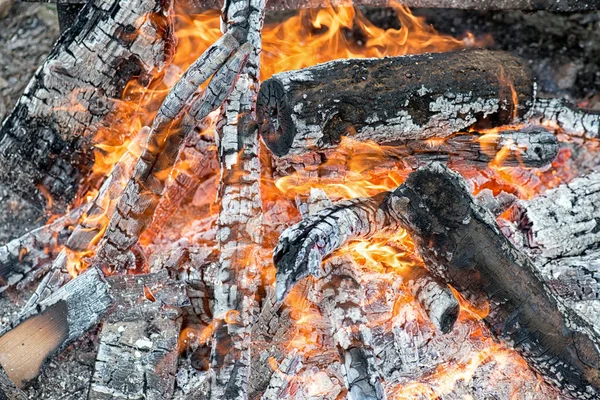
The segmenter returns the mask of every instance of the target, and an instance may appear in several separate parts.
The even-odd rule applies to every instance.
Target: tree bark
[[[2,181],[17,193],[40,206],[40,217],[45,203],[42,192],[52,196],[54,208],[62,210],[76,194],[80,179],[88,174],[93,161],[90,147],[96,133],[101,129],[107,132],[122,126],[112,115],[119,108],[120,98],[127,83],[135,77],[144,85],[148,85],[170,60],[175,48],[169,2],[157,1],[94,0],[85,6],[73,27],[61,37],[45,62],[34,76],[13,111],[5,121],[0,131],[0,174]],[[123,124],[133,115],[123,115]]]
[[[258,100],[258,119],[263,140],[275,155],[300,154],[309,150],[334,147],[344,135],[359,140],[371,140],[382,144],[416,139],[441,138],[483,122],[489,126],[503,126],[525,115],[534,100],[533,84],[530,72],[525,61],[506,53],[480,50],[440,53],[390,58],[337,60],[301,70],[276,74],[261,85]]]

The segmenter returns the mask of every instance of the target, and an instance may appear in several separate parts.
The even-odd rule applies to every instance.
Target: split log
[[[99,336],[99,347],[89,393],[88,400],[99,400],[119,398],[132,399],[167,399],[172,397],[177,369],[178,351],[178,343],[181,325],[178,308],[186,305],[189,301],[185,293],[184,283],[170,280],[166,270],[154,274],[111,277],[107,279],[115,296],[115,308],[108,314]]]
[[[10,379],[0,364],[0,400],[27,400],[27,396],[19,389],[15,386],[14,382]]]
[[[320,201],[314,198],[312,203],[307,204],[307,208],[300,207],[301,213],[307,216],[301,222],[289,228],[282,233],[273,254],[274,263],[277,269],[276,290],[279,300],[283,299],[292,286],[306,276],[312,275],[320,278],[329,274],[328,263],[322,265],[323,259],[348,241],[358,238],[366,239],[383,230],[395,231],[401,228],[400,221],[384,204],[387,197],[386,193],[370,198],[361,198],[340,202],[333,206],[323,193]],[[430,276],[421,268],[416,268],[407,273],[408,287],[422,308],[436,328],[445,333],[451,330],[458,316],[459,304],[446,284]],[[311,197],[318,197],[318,191],[311,190]],[[316,213],[311,216],[305,214],[312,209]],[[315,210],[323,206],[328,207],[319,211]]]
[[[111,270],[136,266],[135,256],[129,251],[138,241],[141,234],[150,223],[168,177],[185,139],[201,121],[222,104],[232,90],[234,85],[252,50],[251,44],[244,44],[219,68],[211,63],[210,54],[227,54],[229,50],[207,51],[210,55],[203,55],[200,59],[209,64],[208,71],[215,73],[207,87],[191,106],[181,125],[171,135],[167,127],[173,115],[177,116],[181,111],[174,110],[173,103],[182,108],[187,100],[179,97],[182,91],[188,98],[198,89],[195,85],[193,92],[190,88],[207,74],[206,70],[198,71],[189,69],[183,77],[183,85],[188,91],[178,89],[177,85],[171,90],[154,121],[149,136],[147,145],[137,163],[132,177],[123,191],[118,203],[96,251],[95,263]]]
[[[218,322],[213,336],[211,356],[211,366],[215,371],[210,384],[210,399],[235,399],[244,397],[247,391],[252,353],[249,337],[251,327],[259,313],[257,294],[260,281],[258,251],[262,242],[262,205],[260,189],[260,168],[258,132],[255,111],[256,96],[258,91],[262,40],[261,34],[264,18],[265,0],[226,0],[223,9],[223,29],[235,35],[240,42],[250,43],[253,49],[234,90],[221,109],[221,116],[217,126],[221,172],[220,188],[221,208],[217,222],[218,229],[217,240],[220,256],[217,275],[214,284],[214,315],[218,317],[231,316]]]
[[[31,275],[38,275],[43,274],[56,255],[56,250],[65,244],[70,233],[69,228],[75,225],[83,213],[84,207],[78,207],[64,216],[57,219],[49,224],[32,231],[0,247],[0,292],[20,282]],[[25,280],[34,280],[33,277]]]
[[[406,182],[389,196],[388,206],[402,219],[402,223],[411,234],[421,255],[430,271],[448,282],[464,295],[475,297],[485,295],[489,300],[489,315],[483,319],[494,335],[513,346],[544,379],[558,388],[565,394],[581,399],[592,399],[600,396],[600,353],[598,349],[600,338],[590,325],[566,307],[561,300],[553,296],[541,280],[531,260],[512,245],[501,232],[490,214],[475,203],[463,179],[457,174],[438,164],[433,164],[410,175]]]
[[[268,147],[275,155],[300,154],[307,151],[335,146],[344,135],[358,140],[372,140],[380,144],[436,137],[442,138],[485,121],[490,126],[506,125],[525,115],[534,100],[533,81],[525,61],[503,52],[471,50],[458,52],[415,55],[391,58],[337,60],[301,70],[276,74],[262,84],[257,103],[258,120],[262,137]]]
[[[538,168],[550,164],[558,153],[558,141],[555,135],[542,127],[529,126],[517,131],[511,129],[480,135],[475,132],[455,134],[444,139],[438,140],[415,140],[399,143],[386,143],[394,146],[393,154],[400,157],[408,164],[424,165],[433,161],[447,162],[451,160],[476,164],[485,167],[491,162],[499,166],[512,167],[531,167]],[[410,158],[414,158],[416,162],[411,162]]]
[[[595,0],[466,0],[403,0],[398,3],[411,7],[424,8],[449,8],[483,10],[543,10],[563,12],[590,11],[600,9],[600,4]],[[268,0],[266,8],[270,10],[290,10],[306,8],[319,8],[324,6],[323,0]],[[179,3],[191,12],[197,12],[206,9],[222,9],[224,0],[183,0]],[[334,6],[349,6],[353,5],[372,6],[389,6],[389,0],[328,0],[327,4]],[[26,1],[36,1],[63,4],[83,3],[83,0],[22,0]]]
[[[0,362],[8,375],[18,387],[22,387],[26,382],[36,377],[44,363],[52,356],[61,351],[69,344],[100,322],[101,318],[114,302],[109,293],[109,286],[98,269],[92,268],[68,283],[49,297],[41,301],[38,306],[31,309],[10,324],[0,337]]]
[[[51,194],[55,208],[64,208],[77,192],[80,179],[88,174],[93,160],[90,149],[95,133],[101,129],[109,132],[122,125],[111,115],[117,110],[126,84],[135,77],[143,85],[149,85],[154,77],[168,64],[174,51],[175,42],[170,14],[171,2],[158,1],[94,0],[85,6],[73,27],[61,37],[45,62],[34,76],[13,111],[5,121],[0,131],[0,176],[3,183],[25,198],[38,204],[41,211],[45,202],[40,193],[45,192]],[[125,120],[132,115],[124,115]]]

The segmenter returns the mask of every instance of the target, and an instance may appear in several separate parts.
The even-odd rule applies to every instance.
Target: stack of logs
[[[570,397],[592,399],[600,397],[600,357],[597,318],[589,311],[598,299],[598,203],[600,175],[591,173],[528,202],[483,193],[475,199],[465,179],[439,162],[486,168],[488,164],[534,168],[549,165],[558,153],[557,131],[574,140],[598,140],[600,115],[582,111],[559,99],[538,98],[526,62],[507,53],[478,50],[377,59],[338,60],[305,69],[277,74],[260,84],[259,66],[265,0],[226,0],[223,9],[223,36],[192,64],[166,97],[150,127],[144,127],[90,202],[68,209],[92,163],[92,137],[101,129],[114,130],[122,124],[114,116],[126,83],[133,78],[150,87],[171,60],[175,48],[171,4],[164,1],[91,0],[83,8],[72,28],[65,32],[2,127],[0,138],[0,179],[42,215],[47,204],[43,193],[52,195],[52,207],[65,215],[0,247],[0,290],[42,280],[32,297],[0,337],[0,397],[25,398],[20,389],[39,374],[46,361],[102,322],[88,398],[171,398],[178,367],[179,337],[185,312],[210,325],[207,344],[194,353],[196,367],[210,370],[209,379],[196,390],[211,399],[278,398],[289,382],[269,367],[269,358],[276,360],[279,373],[294,374],[301,368],[301,357],[283,352],[279,340],[293,323],[287,297],[293,291],[318,304],[341,360],[345,387],[352,399],[385,398],[387,373],[379,361],[384,351],[370,333],[368,301],[353,259],[333,252],[350,241],[403,229],[411,235],[427,269],[414,267],[402,279],[433,326],[444,334],[452,331],[461,307],[450,285],[472,304],[489,303],[489,312],[483,321],[494,337],[514,348],[545,381]],[[295,173],[311,180],[321,164],[344,140],[371,141],[390,149],[390,160],[414,171],[399,188],[373,196],[334,203],[319,189],[297,200],[302,220],[283,231],[272,254],[277,273],[275,287],[265,285],[267,227],[263,210],[259,135],[269,151],[270,171],[275,177]],[[201,277],[178,275],[164,268],[152,272],[138,241],[151,242],[185,198],[216,170],[220,169],[218,196],[221,205],[213,229],[212,265],[200,271]],[[588,9],[593,1],[548,1],[548,9]],[[215,138],[197,133],[212,112],[220,108]],[[164,265],[177,265],[193,256],[174,247]],[[528,8],[545,2],[508,1],[495,3]],[[511,206],[512,221],[495,219]],[[189,163],[185,172],[172,168],[179,159]],[[106,227],[101,224],[103,214],[110,218]],[[316,277],[314,284],[302,278]]]

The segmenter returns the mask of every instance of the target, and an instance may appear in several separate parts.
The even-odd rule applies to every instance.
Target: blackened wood
[[[85,207],[78,207],[64,216],[57,219],[49,224],[34,230],[0,247],[0,292],[24,280],[35,280],[35,276],[43,274],[52,263],[52,259],[56,256],[60,247],[65,244],[70,234],[69,228],[75,225],[83,213]]]
[[[91,268],[68,283],[59,290],[40,302],[37,306],[20,315],[0,336],[0,345],[1,363],[9,377],[20,387],[28,381],[36,377],[44,363],[52,356],[62,351],[65,347],[90,329],[98,324],[103,316],[113,303],[113,299],[109,292],[109,286],[100,271],[95,268]]]
[[[57,8],[58,20],[61,33],[63,33],[68,29],[72,27],[75,23],[78,15],[83,8],[83,4],[71,4],[57,3]]]
[[[542,10],[568,12],[597,10],[600,6],[597,0],[465,0],[402,0],[397,3],[411,7],[428,8],[450,8],[484,10],[501,10],[505,9],[524,10]],[[324,6],[323,0],[267,0],[267,10],[289,10],[305,8],[318,8]],[[223,5],[223,0],[182,0],[178,2],[188,10],[197,12],[204,9],[220,9]],[[328,4],[339,6],[361,5],[366,6],[385,6],[389,4],[389,0],[329,0]],[[74,3],[83,3],[83,0],[22,0],[26,1],[33,1],[61,3],[69,4]]]
[[[505,125],[524,115],[533,102],[533,85],[530,72],[525,61],[506,53],[480,50],[426,54],[390,58],[337,60],[300,70],[276,74],[262,84],[257,103],[258,119],[263,140],[275,155],[300,154],[309,150],[335,146],[343,136],[383,143],[435,137],[444,137],[474,125],[484,119],[489,126]]]
[[[231,57],[227,58],[223,65],[213,65],[209,56],[205,61],[210,64],[208,71],[216,70],[207,87],[190,107],[189,114],[184,117],[182,123],[171,132],[166,128],[171,112],[177,114],[169,105],[174,102],[183,107],[185,101],[176,96],[167,95],[168,99],[175,98],[171,103],[165,103],[165,110],[159,112],[153,123],[146,146],[134,169],[133,175],[124,189],[102,238],[99,242],[95,258],[95,263],[111,270],[135,267],[135,259],[130,251],[138,241],[140,236],[149,225],[164,189],[168,177],[186,138],[203,119],[220,106],[232,90],[235,83],[250,54],[253,50],[251,44],[245,43]],[[190,80],[192,86],[197,89],[198,75],[204,76],[206,71],[185,74],[183,87],[187,88]],[[183,91],[188,97],[195,91]],[[221,51],[228,55],[231,51]],[[176,90],[177,85],[171,91]]]
[[[531,110],[527,113],[531,120],[559,128],[569,135],[575,138],[586,139],[596,139],[600,138],[600,113],[593,111],[588,111],[580,109],[563,99],[543,98],[537,98]]]
[[[221,165],[220,195],[221,207],[217,223],[218,228],[217,239],[220,256],[217,275],[214,284],[214,316],[221,319],[228,313],[235,317],[224,319],[217,326],[212,339],[211,366],[217,372],[211,377],[210,398],[215,400],[243,398],[247,390],[251,366],[252,350],[249,339],[250,328],[258,316],[259,310],[257,294],[260,283],[258,251],[262,242],[262,205],[260,189],[260,168],[258,132],[255,113],[256,99],[260,77],[260,55],[262,47],[262,31],[265,7],[265,0],[228,0],[224,2],[222,27],[227,32],[231,32],[239,41],[250,44],[253,49],[232,93],[221,109],[221,115],[217,125],[219,140],[219,158]]]
[[[462,161],[485,167],[491,162],[499,166],[517,166],[538,168],[550,164],[558,153],[558,141],[555,134],[542,127],[529,126],[517,131],[511,129],[485,134],[481,136],[476,133],[459,133],[448,137],[442,140],[413,140],[396,143],[387,143],[394,146],[394,155],[402,157],[405,162],[412,164],[422,164],[434,161]],[[411,162],[410,158],[414,158],[416,162]]]
[[[73,27],[61,37],[47,59],[34,76],[13,111],[5,121],[0,131],[0,179],[17,193],[43,207],[45,201],[40,193],[45,192],[51,194],[55,208],[63,208],[76,194],[80,179],[87,175],[93,161],[90,145],[98,129],[106,129],[107,134],[120,125],[111,114],[118,108],[125,85],[135,77],[146,86],[168,63],[174,50],[173,29],[170,14],[170,2],[157,1],[93,0],[85,6]]]
[[[171,398],[173,392],[178,360],[178,343],[181,325],[178,309],[188,303],[184,284],[170,279],[166,270],[160,272],[144,275],[111,277],[107,279],[115,296],[115,306],[108,315],[99,336],[100,342],[88,398],[90,400],[122,398],[127,399],[145,399],[158,400]]]
[[[440,164],[432,164],[413,173],[390,197],[389,206],[402,218],[404,226],[411,234],[429,270],[452,285],[460,292],[470,297],[485,296],[489,301],[489,315],[483,319],[496,336],[514,347],[545,380],[558,388],[565,394],[581,399],[594,399],[600,397],[600,354],[598,350],[600,338],[590,325],[563,305],[561,300],[552,295],[542,281],[531,260],[523,253],[516,249],[500,231],[492,215],[475,203],[465,182],[460,176]]]
[[[27,400],[26,396],[21,390],[17,388],[12,380],[8,376],[0,364],[0,400]]]

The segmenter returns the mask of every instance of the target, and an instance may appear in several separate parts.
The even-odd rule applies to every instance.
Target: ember
[[[0,182],[38,218],[0,249],[0,292],[23,307],[21,313],[4,316],[0,342],[0,398],[58,398],[46,373],[87,342],[95,358],[82,375],[58,378],[85,381],[85,388],[68,398],[183,399],[367,399],[600,398],[599,176],[597,172],[600,114],[580,108],[555,93],[539,94],[540,69],[534,61],[494,48],[490,35],[443,35],[404,5],[367,0],[357,2],[378,7],[352,7],[342,1],[318,8],[309,0],[224,0],[223,5],[209,0],[156,1],[90,0],[65,31],[2,126],[0,137]],[[470,7],[585,11],[599,8],[593,1],[524,2],[503,0],[492,6],[486,0]],[[410,0],[411,5],[461,8],[456,2]],[[69,15],[60,3],[61,28]]]

